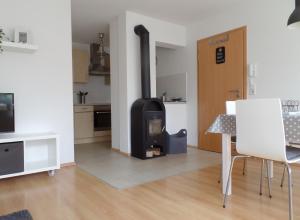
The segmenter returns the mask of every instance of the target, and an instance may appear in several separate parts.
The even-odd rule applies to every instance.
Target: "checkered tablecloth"
[[[235,136],[236,134],[236,116],[234,115],[230,115],[222,114],[217,117],[213,123],[206,132],[213,133],[226,134],[230,134],[231,136]],[[291,114],[284,114],[283,117],[285,130],[286,140],[289,143],[295,143],[300,144],[300,113],[293,113],[295,114],[289,113]]]

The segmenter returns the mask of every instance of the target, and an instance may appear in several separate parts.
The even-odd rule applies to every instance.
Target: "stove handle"
[[[94,113],[99,114],[111,114],[111,112],[101,112],[97,111]]]

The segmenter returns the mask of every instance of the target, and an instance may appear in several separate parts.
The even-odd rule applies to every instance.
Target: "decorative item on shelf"
[[[90,45],[90,62],[89,71],[90,75],[109,75],[110,73],[110,58],[109,54],[105,51],[104,42],[104,33],[99,33],[99,43],[94,43]]]
[[[167,93],[165,90],[162,94],[161,98],[163,102],[166,102],[167,100]]]
[[[77,94],[79,98],[79,104],[85,104],[86,100],[86,96],[88,95],[88,92],[83,91],[79,91],[79,93],[77,93]]]
[[[287,23],[288,27],[289,28],[293,29],[296,28],[300,28],[300,0],[295,0],[295,8],[291,15],[290,16]]]
[[[15,35],[14,42],[17,43],[24,43],[24,44],[28,43],[28,31],[23,30],[19,29],[15,29]]]
[[[0,28],[0,53],[3,51],[2,44],[3,39],[5,35],[5,34],[2,28]]]
[[[30,43],[32,41],[31,36],[28,31],[20,31],[16,28],[15,31],[11,36],[7,36],[2,28],[0,26],[0,54],[2,51],[28,53],[32,53],[38,50],[38,46]]]

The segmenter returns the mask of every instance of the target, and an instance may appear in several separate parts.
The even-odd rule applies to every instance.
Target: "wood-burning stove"
[[[163,103],[160,99],[156,98],[151,98],[150,79],[150,65],[149,42],[149,33],[143,25],[139,25],[134,28],[135,33],[140,37],[141,53],[142,98],[135,101],[132,106],[131,111],[131,155],[138,158],[142,159],[146,159],[153,158],[166,155],[166,137],[165,126],[166,122],[165,117],[165,107]]]

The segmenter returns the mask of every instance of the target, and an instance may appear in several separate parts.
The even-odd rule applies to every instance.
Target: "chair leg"
[[[226,204],[228,195],[230,180],[230,179],[232,175],[233,166],[236,159],[241,158],[248,158],[251,156],[241,155],[237,155],[239,156],[234,156],[231,161],[231,163],[228,176],[226,187],[226,191],[224,197],[223,204],[223,208],[226,208]]]
[[[244,158],[243,169],[243,175],[245,175],[246,171],[247,158]]]
[[[292,176],[291,169],[290,165],[286,163],[286,165],[288,176],[288,184],[289,200],[289,220],[293,220],[293,205],[292,190]]]
[[[281,180],[281,185],[279,186],[283,187],[285,177],[286,165],[284,165],[284,167],[283,172]]]
[[[267,176],[268,180],[268,186],[269,194],[269,198],[272,198],[271,191],[271,181],[269,169],[268,160],[266,163]]]
[[[262,195],[262,191],[263,181],[263,174],[264,162],[265,162],[263,158],[261,164],[261,169],[260,184],[260,191],[259,195]]]
[[[226,206],[227,197],[229,188],[229,184],[232,173],[233,165],[237,156],[234,156],[232,159],[229,172],[228,177],[227,183],[226,186],[226,191],[224,197],[223,204],[223,208],[227,207]]]
[[[244,176],[246,172],[247,158],[244,158],[243,167],[243,174]],[[218,184],[222,183],[221,182],[222,176],[222,170],[219,175]]]

